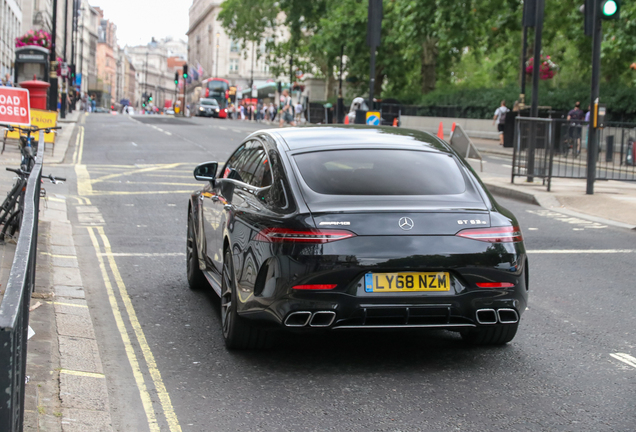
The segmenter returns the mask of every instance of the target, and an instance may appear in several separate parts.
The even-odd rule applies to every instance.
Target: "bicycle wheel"
[[[5,199],[0,207],[0,225],[4,224],[9,216],[13,213],[16,207],[18,201],[20,190],[22,187],[22,182],[18,180]]]
[[[7,235],[13,238],[15,237],[15,232],[19,231],[21,222],[22,213],[23,212],[19,209],[13,212],[5,224],[0,235],[0,242],[4,242]]]

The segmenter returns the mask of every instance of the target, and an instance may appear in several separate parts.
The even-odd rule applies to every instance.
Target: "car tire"
[[[223,264],[221,291],[221,319],[222,331],[226,347],[230,349],[242,350],[249,349],[259,349],[269,346],[269,333],[265,330],[257,327],[241,316],[237,312],[237,295],[234,278],[233,263],[230,251],[225,252]]]
[[[199,266],[198,252],[194,228],[194,222],[192,213],[189,211],[187,233],[186,257],[187,265],[187,278],[189,286],[192,290],[201,290],[208,287],[208,282]]]
[[[513,340],[516,334],[518,327],[518,323],[513,324],[497,325],[464,331],[460,333],[463,340],[470,345],[482,346],[487,345],[503,345]]]

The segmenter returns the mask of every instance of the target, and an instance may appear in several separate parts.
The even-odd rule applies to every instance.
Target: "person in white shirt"
[[[493,119],[493,126],[497,121],[497,129],[498,127],[500,145],[504,145],[504,127],[506,115],[510,110],[506,107],[506,101],[502,99],[500,107],[496,109]]]
[[[295,113],[296,121],[299,122],[300,122],[303,116],[303,105],[302,105],[299,100],[295,107]]]

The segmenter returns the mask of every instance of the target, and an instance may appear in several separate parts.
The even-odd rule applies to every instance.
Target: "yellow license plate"
[[[425,292],[450,291],[450,277],[448,272],[428,272],[424,273],[418,272],[408,273],[370,273],[365,275],[365,292],[373,293],[386,292]]]

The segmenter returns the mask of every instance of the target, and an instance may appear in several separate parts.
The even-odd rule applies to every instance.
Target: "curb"
[[[484,183],[488,190],[494,195],[539,206],[549,210],[573,217],[603,224],[614,227],[632,230],[636,230],[636,226],[624,223],[590,215],[563,208],[557,197],[551,195],[547,192],[540,193],[536,193],[521,191],[514,188],[495,184],[485,181]]]

